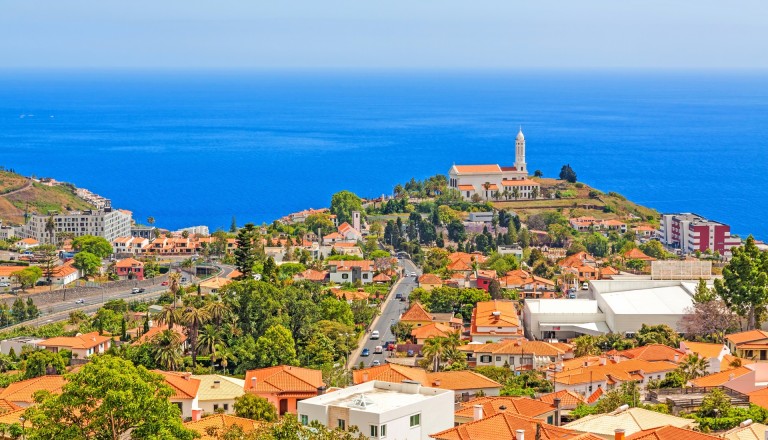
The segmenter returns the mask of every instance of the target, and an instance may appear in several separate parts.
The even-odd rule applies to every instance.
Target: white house
[[[69,264],[65,264],[55,268],[51,275],[51,282],[55,285],[66,285],[75,281],[79,278],[80,274],[78,270],[73,265]]]
[[[528,172],[525,160],[525,140],[521,129],[516,138],[515,161],[513,167],[502,167],[497,164],[483,165],[453,165],[448,173],[449,177],[448,187],[453,189],[458,190],[463,198],[469,200],[476,194],[485,200],[505,200],[528,199],[541,197],[540,184],[528,178]]]
[[[39,347],[55,353],[65,349],[71,351],[74,357],[84,359],[95,354],[103,354],[110,348],[112,340],[111,337],[101,335],[97,332],[90,332],[92,333],[81,334],[71,337],[61,336],[47,339],[38,343]]]
[[[147,238],[137,237],[117,237],[112,243],[115,255],[141,255],[143,248],[149,246],[150,242]]]
[[[198,392],[198,404],[204,415],[210,415],[222,411],[226,414],[234,414],[234,403],[235,399],[244,394],[244,380],[213,374],[208,375],[193,375],[192,378],[200,381]]]
[[[341,260],[334,260],[328,262],[330,277],[330,281],[338,284],[349,283],[353,283],[359,281],[363,284],[368,284],[372,282],[374,274],[374,265],[373,261],[369,260],[345,261]]]
[[[21,252],[29,250],[35,247],[39,246],[40,242],[33,238],[26,238],[19,240],[15,243],[15,247]]]
[[[421,386],[418,382],[406,381],[399,383],[376,381],[371,381],[307,399],[298,402],[299,421],[305,425],[316,421],[332,429],[339,428],[346,429],[352,426],[357,426],[362,434],[372,439],[425,440],[430,439],[429,435],[453,427],[454,391]]]
[[[167,385],[172,389],[173,393],[169,398],[170,402],[178,406],[181,412],[182,419],[187,420],[200,420],[203,410],[200,408],[198,395],[201,382],[199,379],[192,378],[191,373],[184,373],[170,372],[159,370],[153,370],[153,372],[161,374],[164,378]]]

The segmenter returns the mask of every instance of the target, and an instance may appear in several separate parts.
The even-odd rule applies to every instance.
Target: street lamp
[[[19,420],[22,424],[22,439],[25,440],[26,440],[25,430],[25,426],[26,418],[23,416],[22,415],[19,419]]]

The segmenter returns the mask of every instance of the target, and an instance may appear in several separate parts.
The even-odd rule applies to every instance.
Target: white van
[[[372,340],[376,340],[380,338],[380,335],[378,330],[373,330],[371,334],[371,338]]]

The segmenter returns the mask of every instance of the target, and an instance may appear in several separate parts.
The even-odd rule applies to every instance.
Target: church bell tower
[[[527,169],[525,159],[525,141],[521,126],[517,135],[515,144],[516,148],[515,153],[515,161],[514,165],[517,172],[526,172],[527,174]]]

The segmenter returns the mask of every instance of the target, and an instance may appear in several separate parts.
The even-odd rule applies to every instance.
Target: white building
[[[359,281],[363,284],[368,284],[373,281],[374,271],[374,261],[366,260],[347,261],[341,260],[333,260],[328,262],[330,277],[330,281],[337,284],[352,283]]]
[[[0,351],[3,355],[8,355],[12,349],[16,355],[20,355],[25,348],[32,351],[38,349],[38,344],[44,340],[44,339],[28,336],[21,336],[13,338],[7,339],[0,341]]]
[[[332,429],[339,428],[346,429],[352,426],[357,426],[362,434],[372,439],[386,438],[402,440],[429,439],[430,435],[453,427],[454,394],[452,390],[424,387],[416,382],[397,383],[378,381],[371,381],[307,399],[298,402],[299,421],[305,425],[316,421]]]
[[[693,296],[697,281],[665,281],[642,279],[589,281],[590,292],[595,299],[526,299],[523,316],[526,333],[532,339],[568,339],[584,334],[596,335],[615,333],[631,336],[641,328],[642,324],[653,325],[666,324],[677,331],[681,331],[680,324],[681,319],[693,305]]]
[[[46,215],[34,214],[24,226],[20,228],[19,234],[25,238],[33,238],[42,243],[49,243],[56,239],[46,230],[46,223],[52,218],[55,226],[55,234],[66,232],[76,236],[91,235],[103,237],[111,243],[118,237],[130,236],[132,216],[129,211],[116,210],[109,208],[103,210],[93,211],[76,211],[64,213],[53,213]]]
[[[150,242],[147,238],[126,236],[128,237],[118,237],[112,241],[113,250],[116,255],[140,255],[145,247],[149,246]]]
[[[529,179],[527,167],[525,160],[525,140],[521,129],[516,137],[515,160],[513,167],[502,167],[497,164],[485,165],[453,165],[448,173],[449,177],[448,187],[459,191],[463,198],[469,200],[476,194],[485,200],[505,200],[528,199],[542,197],[539,183]]]
[[[209,375],[193,375],[191,379],[196,379],[200,381],[197,395],[199,408],[203,411],[203,415],[210,415],[222,411],[226,414],[234,414],[234,400],[244,394],[244,380],[218,375],[211,374]]]
[[[181,235],[185,232],[191,235],[195,235],[206,236],[210,235],[208,226],[201,225],[199,226],[193,226],[180,229],[174,232],[175,235]]]

